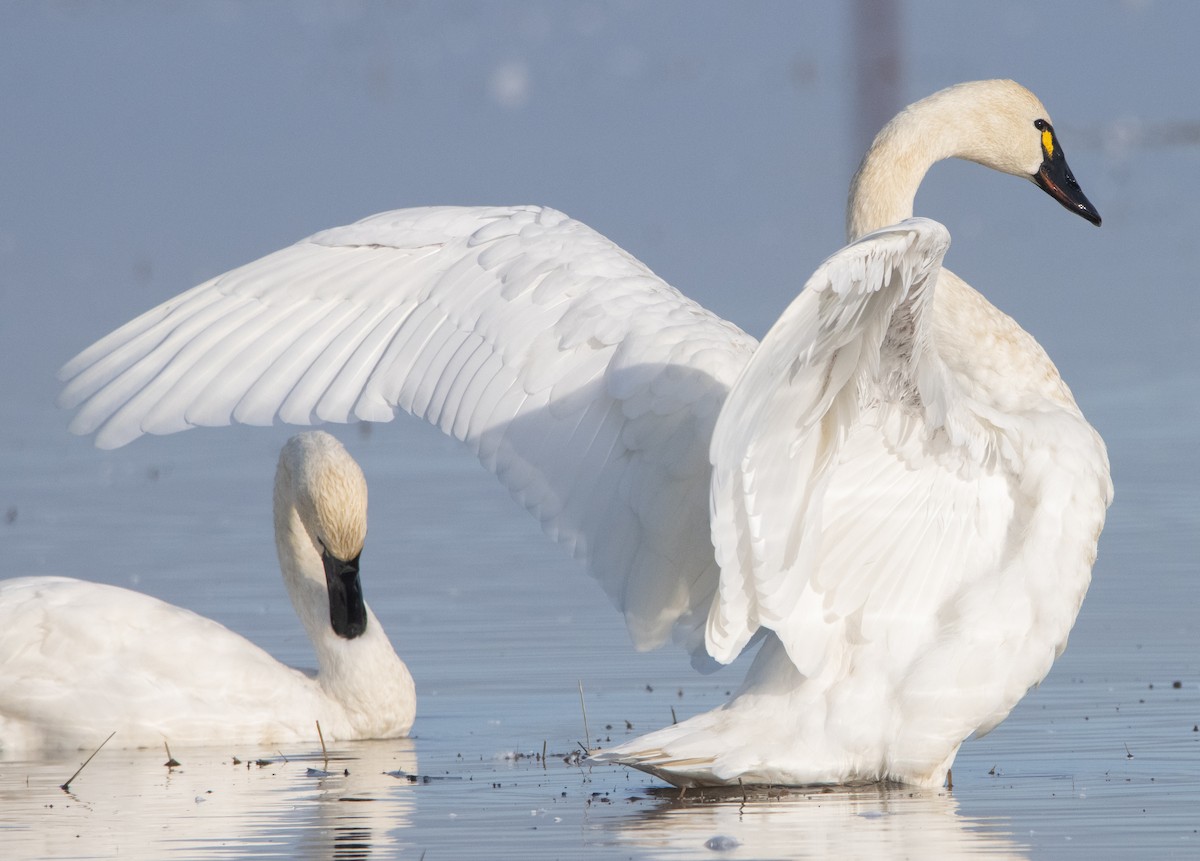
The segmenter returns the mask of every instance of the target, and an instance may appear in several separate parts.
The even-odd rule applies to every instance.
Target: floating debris
[[[391,777],[405,780],[409,783],[416,784],[416,783],[427,784],[434,782],[447,781],[462,781],[464,777],[453,775],[422,775],[410,773],[402,770],[387,771],[384,774]]]

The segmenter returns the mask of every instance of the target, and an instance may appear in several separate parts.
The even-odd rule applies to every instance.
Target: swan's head
[[[930,99],[942,98],[961,104],[968,121],[960,125],[967,135],[960,141],[961,151],[955,154],[1007,173],[1030,180],[1069,210],[1097,225],[1101,223],[1100,215],[1084,194],[1068,166],[1048,112],[1038,98],[1026,88],[1011,80],[991,80],[963,83],[938,93]]]
[[[1070,171],[1049,115],[1042,103],[1027,89],[1009,79],[965,82],[945,89],[906,107],[876,137],[853,180],[847,213],[847,236],[852,240],[876,229],[910,218],[917,189],[929,167],[940,160],[957,156],[1032,181],[1068,209],[1099,226],[1101,219]]]
[[[364,633],[367,625],[367,614],[359,577],[359,560],[367,532],[367,489],[365,477],[358,465],[336,438],[321,430],[297,434],[285,444],[280,457],[276,486],[276,506],[294,510],[313,548],[321,557],[329,600],[330,623],[335,633],[343,638],[352,639]]]

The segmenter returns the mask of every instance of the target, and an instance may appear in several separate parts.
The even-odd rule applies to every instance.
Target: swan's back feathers
[[[648,648],[665,640],[674,626],[696,655],[703,657],[702,627],[718,583],[707,512],[709,438],[721,401],[756,344],[748,335],[687,299],[602,235],[554,210],[531,207],[497,208],[438,207],[395,211],[321,233],[201,285],[156,308],[84,351],[62,369],[64,406],[80,408],[71,430],[97,434],[97,445],[115,448],[145,433],[168,433],[196,426],[391,419],[399,409],[420,416],[467,443],[553,537],[572,546],[626,617],[637,645]]]

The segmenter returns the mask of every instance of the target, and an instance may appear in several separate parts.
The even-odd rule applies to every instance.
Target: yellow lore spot
[[[1042,144],[1047,158],[1053,157],[1054,151],[1054,140],[1052,132],[1048,129],[1042,130]]]

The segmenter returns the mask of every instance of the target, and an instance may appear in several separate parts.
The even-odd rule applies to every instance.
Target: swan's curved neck
[[[320,646],[327,631],[331,631],[327,588],[323,563],[290,496],[287,480],[281,480],[276,483],[274,511],[276,544],[282,577],[293,606],[310,639],[318,649],[318,660],[321,661]]]
[[[852,241],[867,233],[912,217],[915,194],[930,166],[944,158],[957,157],[978,161],[985,160],[985,154],[976,151],[979,126],[987,124],[986,111],[979,108],[974,100],[962,98],[961,85],[942,91],[909,106],[892,119],[877,136],[864,158],[851,184],[846,223],[847,241]]]

